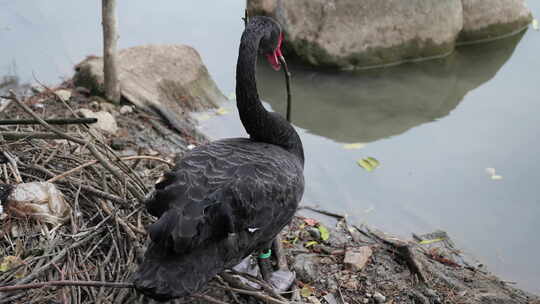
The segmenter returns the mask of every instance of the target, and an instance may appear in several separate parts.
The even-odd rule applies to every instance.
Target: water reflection
[[[443,59],[407,64],[391,68],[351,72],[320,72],[296,65],[290,66],[293,73],[293,110],[292,117],[295,124],[313,133],[341,142],[369,142],[403,133],[413,127],[448,115],[461,101],[468,92],[488,81],[493,77],[511,56],[523,33],[505,39],[478,45],[461,47],[451,56]],[[282,73],[276,73],[261,59],[259,66],[258,80],[262,98],[271,104],[275,110],[284,113],[285,107],[284,79]]]

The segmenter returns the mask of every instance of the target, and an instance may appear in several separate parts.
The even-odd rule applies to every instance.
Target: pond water
[[[540,237],[540,161],[539,121],[540,105],[540,32],[530,29],[525,33],[489,43],[460,47],[451,57],[384,69],[352,72],[320,72],[291,62],[290,67],[293,77],[293,120],[300,131],[306,149],[306,203],[350,215],[353,221],[364,222],[392,233],[409,236],[411,232],[422,233],[438,229],[446,230],[460,245],[487,263],[490,269],[527,290],[540,294]],[[16,75],[23,81],[33,81],[33,77],[52,85],[72,74],[72,67],[87,55],[101,53],[100,1],[0,0],[0,75]],[[194,46],[200,53],[212,76],[226,96],[234,90],[234,75],[239,36],[242,30],[243,1],[160,1],[151,5],[146,1],[119,2],[120,47],[152,43],[183,43]],[[262,62],[258,67],[261,96],[275,110],[283,113],[285,96],[283,74],[274,72]],[[231,113],[202,121],[201,128],[214,138],[245,135],[234,112],[234,102],[223,104]],[[381,164],[371,173],[356,165],[356,160],[374,156]],[[540,16],[540,2],[528,1],[534,15]],[[493,179],[486,168],[494,168],[500,179]],[[346,149],[343,144],[356,143],[356,149]]]

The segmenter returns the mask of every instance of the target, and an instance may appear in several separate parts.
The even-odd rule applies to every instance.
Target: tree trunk
[[[118,36],[117,32],[116,7],[116,0],[102,0],[102,16],[103,36],[104,66],[103,68],[104,72],[104,81],[105,97],[110,101],[114,103],[120,103],[120,86],[118,77],[117,56],[117,44]]]

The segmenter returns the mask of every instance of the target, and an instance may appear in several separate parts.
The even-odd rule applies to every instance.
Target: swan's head
[[[284,60],[282,53],[281,48],[283,41],[283,34],[279,25],[279,24],[272,19],[267,17],[255,17],[261,19],[262,23],[266,29],[265,34],[262,38],[260,44],[260,50],[264,56],[266,56],[267,60],[276,71],[280,69],[280,60]]]

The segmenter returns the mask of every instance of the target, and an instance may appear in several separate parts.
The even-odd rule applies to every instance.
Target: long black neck
[[[242,35],[237,66],[236,77],[236,89],[237,105],[242,123],[247,132],[253,140],[264,142],[280,146],[298,157],[303,165],[304,161],[304,154],[302,144],[299,136],[292,125],[282,117],[276,113],[270,113],[263,107],[258,94],[256,82],[256,66],[259,44],[264,34],[264,29],[248,26]]]

